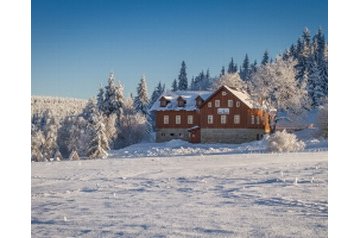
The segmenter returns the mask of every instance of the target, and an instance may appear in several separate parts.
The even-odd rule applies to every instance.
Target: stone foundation
[[[163,129],[158,129],[156,132],[156,142],[162,142],[169,141],[175,139],[179,139],[189,141],[189,133],[186,128],[179,129],[175,128],[161,128]]]
[[[227,129],[217,128],[202,128],[201,131],[201,143],[235,143],[233,144],[239,143],[243,143],[252,141],[257,140],[257,135],[258,137],[258,134],[260,139],[265,133],[263,129],[239,129],[231,128]]]

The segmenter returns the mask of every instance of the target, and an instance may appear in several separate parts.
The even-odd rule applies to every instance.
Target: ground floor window
[[[208,124],[213,124],[213,115],[208,115]]]
[[[226,124],[227,120],[227,116],[225,115],[221,115],[221,124]]]
[[[240,124],[240,115],[234,115],[234,124]]]

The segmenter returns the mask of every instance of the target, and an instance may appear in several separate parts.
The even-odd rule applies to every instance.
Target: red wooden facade
[[[166,109],[160,110],[159,109],[155,110],[156,120],[156,127],[157,131],[171,129],[179,129],[177,130],[187,129],[189,141],[193,143],[200,143],[200,139],[201,135],[200,130],[205,128],[210,129],[220,128],[225,129],[262,129],[263,133],[270,133],[270,121],[269,113],[260,108],[258,103],[254,101],[250,98],[251,101],[247,98],[242,99],[238,97],[237,91],[226,86],[222,86],[205,100],[199,96],[195,98],[196,107],[191,110],[186,110],[186,100],[179,95],[178,97],[170,101],[169,97],[163,97],[159,99],[161,107],[165,107],[170,103],[177,103],[175,110]]]

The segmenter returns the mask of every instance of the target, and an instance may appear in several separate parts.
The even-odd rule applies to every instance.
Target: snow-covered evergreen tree
[[[148,110],[149,102],[147,86],[145,78],[145,76],[143,75],[137,88],[137,95],[134,100],[134,107],[136,111],[142,113],[145,117],[149,118],[149,114]]]
[[[178,90],[180,90],[184,91],[188,89],[188,82],[186,70],[186,65],[184,61],[182,61],[180,72],[178,78]]]
[[[58,149],[57,140],[57,135],[58,125],[55,119],[52,114],[51,110],[46,110],[43,116],[43,132],[45,140],[43,146],[43,155],[45,159],[50,160]]]
[[[45,140],[43,133],[34,126],[32,126],[31,131],[31,161],[35,161],[37,162],[44,161],[43,151],[43,147]]]
[[[104,90],[101,86],[99,89],[99,91],[97,95],[97,106],[99,111],[104,112]]]
[[[90,136],[90,140],[88,148],[87,155],[90,159],[101,158],[106,158],[108,155],[107,151],[109,150],[109,146],[106,133],[106,129],[104,124],[103,122],[103,118],[101,114],[98,110],[94,102],[94,100],[90,100],[87,107],[90,113],[88,122],[89,120],[90,132],[89,130]]]
[[[222,68],[220,72],[220,76],[219,74],[220,77],[224,75],[225,73],[225,68],[223,65]]]
[[[115,82],[115,78],[113,73],[111,73],[108,80],[108,84],[105,88],[105,93],[103,107],[104,114],[107,116],[113,113],[117,114],[121,114],[123,109],[123,105],[125,97],[124,96],[124,89],[121,83],[116,84]]]

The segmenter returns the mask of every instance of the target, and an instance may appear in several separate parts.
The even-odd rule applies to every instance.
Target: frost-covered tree
[[[54,156],[54,161],[62,161],[63,159],[61,152],[58,150],[57,150]]]
[[[188,89],[188,82],[186,70],[186,65],[184,61],[182,61],[180,72],[178,78],[178,90],[180,90],[184,91]]]
[[[250,76],[250,63],[249,58],[247,54],[245,54],[245,56],[242,66],[240,68],[240,76],[243,81],[248,81]]]
[[[177,79],[174,79],[173,83],[172,84],[172,91],[175,91],[173,92],[178,91],[178,86]]]
[[[137,95],[134,100],[134,107],[136,111],[141,113],[148,118],[149,116],[148,108],[149,106],[149,102],[147,86],[145,78],[145,76],[143,75],[137,88]]]
[[[99,91],[97,95],[97,106],[99,111],[104,112],[104,90],[101,86],[99,89]]]
[[[109,146],[106,133],[106,129],[104,124],[103,122],[103,118],[101,114],[98,110],[94,102],[94,100],[90,100],[87,107],[89,111],[90,112],[88,121],[89,123],[90,129],[89,133],[90,137],[90,140],[88,148],[87,155],[90,159],[101,158],[106,158],[108,155],[107,151],[109,150]]]
[[[215,90],[219,88],[224,85],[235,88],[241,90],[246,91],[248,88],[248,86],[246,82],[242,80],[241,79],[239,74],[238,73],[235,73],[231,74],[226,74],[222,76],[217,80],[215,82],[213,85],[213,89]]]
[[[136,113],[134,114],[126,114],[122,116],[121,120],[121,124],[119,128],[119,133],[118,144],[118,148],[121,148],[132,144],[141,142],[141,141],[146,139],[149,138],[148,129],[148,122],[144,115],[140,113]]]
[[[42,126],[45,142],[44,140],[43,149],[43,155],[45,159],[50,160],[58,149],[57,140],[57,135],[58,125],[55,119],[52,114],[51,110],[46,110],[43,116],[42,121]]]
[[[37,162],[44,161],[45,159],[43,155],[43,147],[45,140],[43,133],[33,126],[32,125],[31,132],[31,161],[35,161]]]
[[[113,113],[117,114],[121,114],[123,109],[123,105],[125,97],[124,96],[124,89],[121,83],[116,84],[115,82],[115,78],[113,73],[111,73],[108,80],[108,84],[105,88],[105,93],[103,105],[103,110],[105,115],[107,116]]]
[[[309,106],[307,92],[305,85],[301,85],[295,80],[296,74],[295,66],[297,62],[293,59],[285,60],[278,58],[275,62],[264,65],[258,68],[257,72],[252,76],[252,92],[267,102],[279,111],[285,111],[297,114],[305,110]]]

